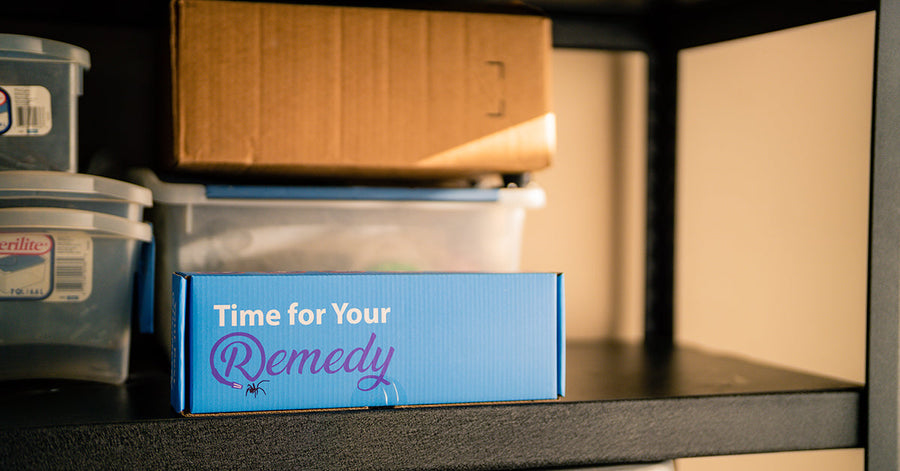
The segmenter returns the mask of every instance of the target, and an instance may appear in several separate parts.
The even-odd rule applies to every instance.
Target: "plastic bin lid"
[[[130,183],[109,178],[92,175],[51,171],[36,171],[15,170],[11,171],[0,171],[0,198],[11,192],[35,192],[38,196],[45,192],[49,196],[65,195],[79,197],[87,197],[104,200],[118,200],[123,202],[134,203],[147,207],[152,206],[152,194],[149,189]]]
[[[86,69],[90,69],[90,55],[85,49],[62,42],[30,36],[11,34],[0,34],[0,57],[15,58],[50,59],[70,61],[77,63]]]
[[[192,183],[170,183],[161,181],[150,169],[139,169],[131,173],[135,180],[151,189],[155,200],[162,203],[185,204],[232,200],[298,200],[321,201],[401,201],[495,203],[532,208],[542,207],[546,200],[544,191],[534,184],[524,188],[449,188],[330,186],[317,187],[313,186],[212,185],[207,185]]]
[[[9,229],[16,230],[28,229],[49,230],[76,230],[128,238],[148,242],[152,240],[152,228],[149,224],[130,220],[125,218],[89,211],[71,209],[41,208],[25,207],[21,208],[0,208],[0,231]]]

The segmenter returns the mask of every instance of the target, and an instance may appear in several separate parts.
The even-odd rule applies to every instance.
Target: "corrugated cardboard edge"
[[[564,277],[564,273],[558,273],[557,276],[557,373],[557,394],[565,397],[566,376],[565,372],[566,360],[566,343],[565,320],[565,300]]]
[[[179,150],[183,145],[183,133],[181,130],[181,116],[179,95],[178,76],[177,72],[178,66],[178,23],[181,17],[179,5],[183,0],[170,0],[170,35],[169,39],[170,61],[169,73],[171,110],[170,111],[171,118],[172,148],[166,152],[167,160],[167,166],[176,166]]]
[[[181,414],[189,408],[186,396],[189,389],[186,383],[188,377],[186,369],[187,359],[187,352],[185,351],[186,341],[185,335],[187,331],[185,324],[186,317],[185,308],[189,279],[178,274],[172,274],[172,303],[171,356],[170,391],[170,401],[173,408]]]

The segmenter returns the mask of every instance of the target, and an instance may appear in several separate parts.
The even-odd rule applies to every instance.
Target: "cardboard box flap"
[[[565,391],[566,381],[565,377],[566,355],[565,307],[565,303],[564,274],[560,273],[557,278],[557,307],[558,311],[557,316],[557,371],[558,375],[557,380],[557,390],[559,396],[565,396]]]
[[[170,400],[173,407],[178,411],[187,410],[186,395],[187,386],[186,381],[186,331],[187,305],[186,301],[188,293],[188,278],[174,273],[172,279],[173,310],[172,317],[171,342],[172,348],[170,382]]]

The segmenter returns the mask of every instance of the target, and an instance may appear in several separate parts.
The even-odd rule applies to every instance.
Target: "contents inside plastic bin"
[[[48,171],[0,171],[0,208],[17,207],[54,207],[95,211],[122,217],[137,221],[142,220],[144,208],[152,206],[152,196],[150,190],[134,184],[100,176],[75,173]]]
[[[0,379],[57,378],[122,383],[127,375],[134,283],[140,244],[152,241],[152,231],[148,224],[96,212],[54,208],[0,208]]]
[[[276,271],[291,270],[364,271],[394,270],[415,271],[514,271],[518,269],[521,228],[525,209],[543,205],[543,191],[538,188],[514,189],[431,190],[427,191],[372,188],[362,193],[359,188],[261,187],[224,189],[201,185],[164,183],[145,173],[139,181],[153,191],[157,206],[152,217],[158,228],[161,256],[172,263],[163,271]],[[473,199],[466,193],[480,193],[481,197]]]
[[[82,48],[53,40],[12,34],[0,34],[0,169],[51,170],[73,172],[77,171],[77,101],[82,92],[82,76],[84,71],[90,68],[90,55]]]

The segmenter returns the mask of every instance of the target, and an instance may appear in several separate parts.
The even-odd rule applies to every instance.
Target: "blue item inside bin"
[[[9,272],[13,272],[25,269],[44,263],[45,259],[39,255],[9,255],[11,256],[0,257],[0,271]]]
[[[150,334],[154,333],[154,304],[156,245],[155,237],[154,239],[141,245],[138,261],[138,268],[135,274],[134,290],[135,288],[133,312],[135,312],[138,328],[140,333]]]

